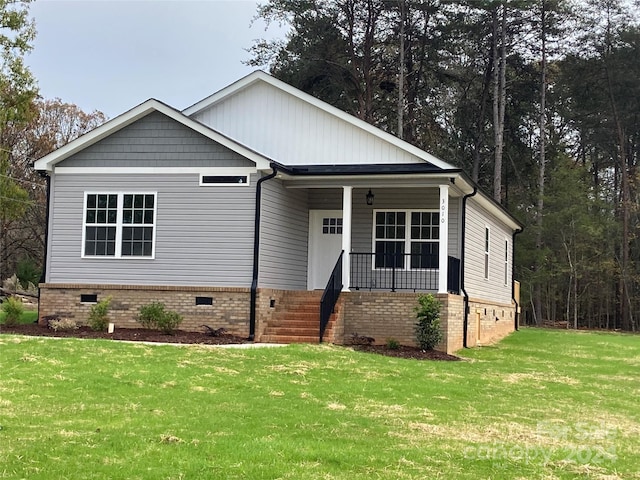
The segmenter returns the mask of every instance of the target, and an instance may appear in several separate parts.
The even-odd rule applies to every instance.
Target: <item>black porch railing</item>
[[[342,279],[342,260],[344,252],[341,252],[336,263],[323,293],[320,304],[320,320],[319,341],[322,342],[324,333],[343,286]]]
[[[447,288],[448,292],[459,295],[460,293],[460,259],[448,255],[448,269]]]
[[[438,261],[438,256],[406,253],[350,253],[351,275],[349,289],[360,290],[388,290],[437,291],[439,274]],[[448,272],[447,287],[449,292],[459,294],[460,278],[460,259],[448,256]]]

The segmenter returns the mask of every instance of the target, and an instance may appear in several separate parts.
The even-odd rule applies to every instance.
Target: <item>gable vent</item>
[[[202,175],[201,178],[200,185],[215,185],[219,186],[222,185],[226,186],[241,185],[248,185],[249,181],[248,175]]]

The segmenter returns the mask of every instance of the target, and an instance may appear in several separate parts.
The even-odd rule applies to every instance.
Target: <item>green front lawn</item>
[[[0,335],[0,478],[55,479],[545,479],[588,478],[607,480],[639,478],[640,401],[640,336],[524,329],[495,346],[462,351],[467,362],[427,362],[388,358],[325,345],[296,345],[282,348],[234,349],[142,345],[93,340],[53,339]]]

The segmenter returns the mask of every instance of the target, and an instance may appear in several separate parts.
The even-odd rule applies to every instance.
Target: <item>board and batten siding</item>
[[[65,167],[219,167],[256,167],[253,162],[159,112],[153,112],[81,151],[58,164]]]
[[[511,304],[512,254],[512,230],[506,226],[477,203],[472,197],[468,201],[467,205],[465,257],[465,289],[470,298],[479,299],[507,304]],[[485,279],[485,231],[488,226],[490,231],[489,260],[489,278]],[[505,286],[504,277],[505,241],[508,241],[508,281]]]
[[[435,188],[378,188],[374,189],[375,198],[372,206],[367,205],[365,199],[368,189],[354,188],[352,195],[352,252],[359,253],[371,253],[373,249],[373,210],[420,210],[424,209],[437,211],[439,204],[439,190]],[[311,189],[309,195],[309,209],[342,209],[342,189]],[[459,238],[460,224],[459,212],[461,199],[449,197],[449,216],[448,255],[459,258],[460,248]]]
[[[48,259],[47,283],[75,283],[147,285],[180,285],[250,287],[252,274],[256,174],[251,176],[249,186],[199,186],[199,174],[54,174],[49,237],[50,247]],[[97,192],[157,192],[155,259],[131,258],[82,258],[83,201],[86,191]]]
[[[410,163],[423,163],[423,160],[325,111],[281,90],[263,82],[256,83],[194,115],[193,118],[260,153],[287,165],[368,164]]]
[[[273,179],[265,181],[262,185],[259,286],[267,288],[298,290],[303,290],[307,289],[308,237],[309,222],[308,205],[308,192],[304,189],[285,189],[280,180]]]

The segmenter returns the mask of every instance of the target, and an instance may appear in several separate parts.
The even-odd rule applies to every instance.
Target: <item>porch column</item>
[[[440,193],[439,208],[440,217],[439,226],[439,272],[438,293],[447,293],[448,267],[448,197],[449,185],[439,185],[439,195]]]
[[[342,251],[343,249],[342,265],[343,273],[342,271],[343,286],[342,291],[349,291],[350,279],[350,261],[351,239],[352,209],[352,186],[343,186],[343,218],[342,241]]]

